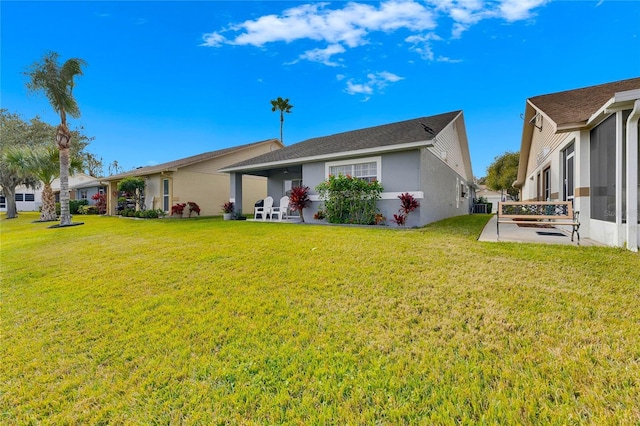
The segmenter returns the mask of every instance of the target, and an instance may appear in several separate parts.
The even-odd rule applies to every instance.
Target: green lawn
[[[172,220],[138,220],[91,216],[75,216],[86,224],[67,229],[47,229],[48,223],[31,223],[38,215],[22,213],[18,219],[1,221],[1,271],[0,424],[438,424],[640,424],[640,255],[612,248],[476,242],[488,215],[465,216],[416,230],[299,225],[226,221],[216,218]]]

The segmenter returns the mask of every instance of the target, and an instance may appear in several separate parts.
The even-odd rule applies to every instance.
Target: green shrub
[[[69,200],[69,204],[70,214],[77,214],[79,213],[79,209],[81,206],[85,206],[89,205],[88,200]]]
[[[78,213],[81,214],[87,215],[88,214],[98,214],[99,210],[97,206],[93,205],[83,205],[78,208]]]
[[[158,218],[159,215],[157,210],[147,210],[143,212],[142,217],[147,218],[152,218],[150,219],[157,218]]]
[[[337,176],[330,175],[327,180],[319,184],[316,188],[320,195],[320,198],[324,201],[325,209],[324,215],[329,223],[376,224],[377,200],[380,199],[383,188],[378,181],[368,182],[365,180],[347,175],[341,175]]]

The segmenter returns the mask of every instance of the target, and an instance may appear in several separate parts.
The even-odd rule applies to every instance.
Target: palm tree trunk
[[[281,111],[281,120],[280,118],[281,123],[281,127],[280,131],[281,135],[280,141],[283,145],[284,144],[283,139],[283,126],[284,118],[283,111]]]
[[[59,151],[60,167],[60,204],[61,208],[60,221],[60,226],[66,226],[71,225],[71,218],[69,204],[69,188],[68,181],[69,177],[70,155],[70,144],[71,134],[67,127],[66,123],[64,109],[61,112],[61,123],[58,127],[56,136],[56,140]]]
[[[68,182],[69,178],[69,148],[63,148],[59,150],[60,156],[60,204],[61,208],[60,221],[60,226],[66,226],[71,224],[71,218],[69,204],[69,186]]]
[[[53,221],[57,219],[56,213],[55,202],[55,197],[52,189],[50,184],[45,184],[42,193],[42,208],[40,216],[40,221]]]

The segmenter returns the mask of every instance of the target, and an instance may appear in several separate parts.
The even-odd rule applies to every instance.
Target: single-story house
[[[494,213],[497,212],[499,202],[508,200],[510,196],[506,191],[502,194],[501,192],[489,189],[486,185],[478,184],[476,191],[476,197],[478,200],[481,196],[489,202],[492,206],[490,211]]]
[[[70,200],[87,200],[90,206],[96,203],[91,197],[96,193],[101,193],[105,191],[105,185],[98,179],[84,173],[77,173],[69,177]],[[42,205],[42,191],[44,183],[40,182],[40,187],[35,189],[21,185],[17,186],[15,195],[17,211],[39,211]],[[56,198],[56,202],[59,202],[60,182],[58,177],[52,181],[51,186]],[[6,211],[6,200],[4,195],[0,195],[0,211]]]
[[[84,173],[78,173],[69,177],[68,183],[71,200],[87,200],[89,205],[93,205],[97,202],[91,198],[98,193],[104,193],[106,190],[106,185],[98,178],[93,177]],[[56,202],[59,202],[60,184],[59,178],[56,178],[51,185],[53,191],[56,197]]]
[[[42,189],[29,188],[23,185],[18,185],[15,189],[16,210],[25,212],[30,211],[38,211],[40,206],[42,205],[41,195]],[[7,210],[6,198],[4,193],[0,193],[0,212],[6,212]]]
[[[526,101],[517,181],[513,185],[521,190],[521,200],[572,200],[576,211],[580,211],[581,235],[611,246],[624,247],[637,252],[640,235],[638,210],[640,210],[638,170],[640,156],[638,147],[640,107],[640,77],[627,80],[533,97]]]
[[[178,203],[196,202],[201,210],[201,215],[210,216],[221,214],[223,204],[229,200],[229,175],[218,171],[224,167],[260,155],[282,149],[283,145],[277,138],[262,141],[204,153],[157,165],[139,168],[131,171],[111,176],[101,179],[108,184],[107,213],[115,216],[119,195],[117,188],[119,182],[125,177],[139,177],[145,179],[144,201],[145,209],[160,209],[169,214],[172,206]],[[253,212],[253,202],[257,199],[265,197],[267,192],[266,178],[257,176],[246,176],[243,182],[246,188],[247,209],[235,209],[249,215]]]
[[[236,163],[221,170],[231,174],[231,198],[237,202],[241,197],[245,201],[243,181],[245,176],[259,176],[268,178],[268,194],[277,200],[294,186],[309,186],[312,205],[304,210],[305,220],[312,221],[314,213],[323,206],[315,187],[331,175],[348,174],[355,177],[379,181],[385,190],[377,204],[380,211],[387,219],[387,224],[392,224],[391,220],[400,208],[399,194],[410,192],[420,203],[420,207],[408,216],[407,226],[419,226],[445,218],[458,215],[469,214],[474,196],[473,176],[463,115],[462,110],[310,139],[251,159]],[[256,199],[250,199],[252,208]]]

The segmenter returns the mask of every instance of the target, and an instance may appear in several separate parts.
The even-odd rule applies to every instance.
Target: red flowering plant
[[[105,214],[107,209],[107,198],[106,194],[102,193],[96,193],[91,197],[95,202],[95,206],[98,211],[98,214]]]
[[[400,226],[404,226],[406,223],[409,212],[410,213],[417,209],[420,205],[413,195],[409,193],[404,193],[398,196],[401,202],[401,206],[398,215],[394,214],[393,222]]]
[[[224,213],[233,213],[234,211],[234,203],[230,201],[227,202],[222,205],[223,214]]]
[[[188,201],[187,203],[189,207],[189,217],[191,217],[191,213],[194,212],[199,216],[201,210],[197,203]]]
[[[187,204],[185,203],[176,203],[178,204],[173,205],[171,209],[171,215],[173,215],[182,216],[182,215]]]
[[[309,206],[311,202],[309,195],[309,187],[305,186],[298,186],[292,188],[289,197],[289,206],[292,211],[299,211],[300,215],[301,221],[304,222],[303,209]]]

